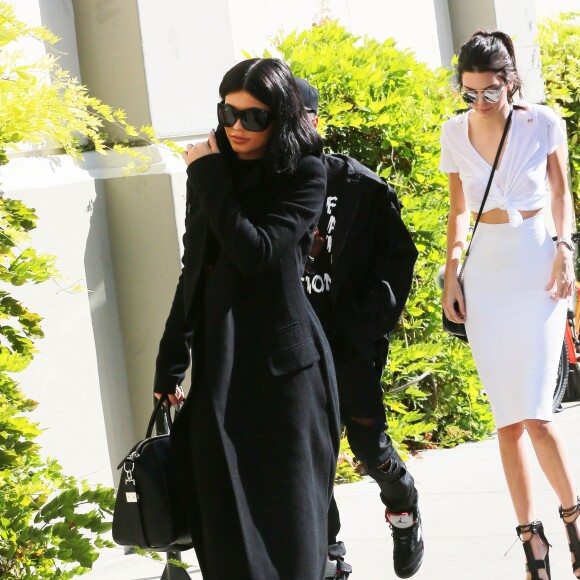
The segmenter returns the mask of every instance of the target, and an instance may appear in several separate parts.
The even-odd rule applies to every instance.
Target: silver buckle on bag
[[[134,464],[133,462],[126,462],[122,465],[125,473],[125,483],[128,485],[133,485],[135,488],[135,480],[133,476]],[[138,503],[138,496],[136,492],[128,492],[128,490],[125,494],[127,503]]]

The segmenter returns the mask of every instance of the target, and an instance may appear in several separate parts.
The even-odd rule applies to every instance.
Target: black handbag
[[[113,517],[112,533],[114,541],[119,545],[131,546],[163,552],[177,552],[190,549],[193,545],[186,515],[180,500],[171,454],[169,433],[152,436],[154,425],[159,418],[163,419],[171,426],[170,406],[166,394],[157,401],[147,428],[146,437],[133,447],[118,467],[123,469],[118,487]]]
[[[511,121],[513,108],[508,115],[500,142],[494,161],[480,208],[473,229],[470,241],[462,264],[458,276],[458,280],[461,285],[462,276],[464,269],[470,250],[474,235],[482,214],[484,206],[488,196],[493,178]],[[457,323],[448,319],[443,310],[442,312],[442,325],[444,331],[465,342],[468,342],[468,339],[464,323]],[[457,301],[454,306],[457,308]]]

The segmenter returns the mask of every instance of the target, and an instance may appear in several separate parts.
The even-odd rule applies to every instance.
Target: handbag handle
[[[465,256],[461,269],[458,276],[458,280],[461,280],[463,272],[470,250],[474,235],[478,225],[488,196],[499,159],[507,134],[510,125],[513,112],[513,108],[512,108],[506,120],[503,132],[491,171],[482,202],[474,225],[471,237]]]
[[[151,437],[157,418],[161,418],[165,416],[169,429],[171,428],[173,422],[171,417],[170,408],[170,404],[168,394],[164,393],[159,399],[158,398],[149,421],[146,433],[146,438]],[[168,402],[166,406],[164,406],[164,402]]]

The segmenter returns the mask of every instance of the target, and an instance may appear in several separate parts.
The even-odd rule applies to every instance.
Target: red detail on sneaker
[[[416,523],[411,512],[393,513],[386,510],[385,512],[385,516],[387,523],[397,528],[403,529],[412,527],[414,523]]]

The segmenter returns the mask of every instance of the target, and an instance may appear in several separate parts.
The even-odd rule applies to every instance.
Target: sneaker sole
[[[424,557],[424,552],[423,552],[420,559],[416,565],[412,570],[403,572],[399,572],[395,569],[395,573],[399,578],[406,579],[410,578],[416,574],[420,568],[422,564]]]

